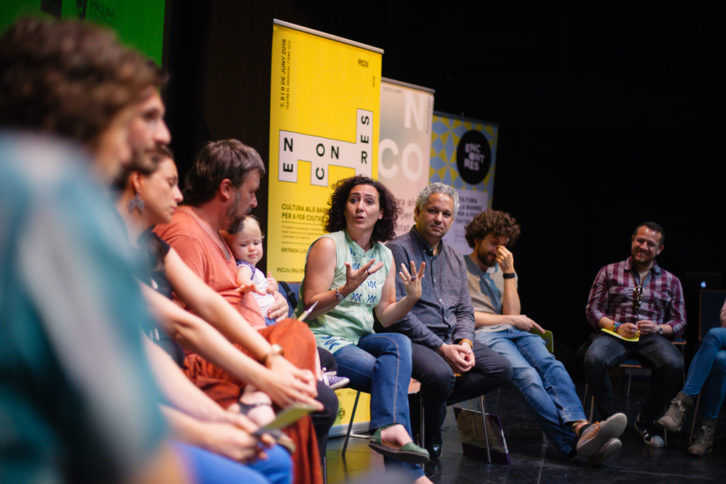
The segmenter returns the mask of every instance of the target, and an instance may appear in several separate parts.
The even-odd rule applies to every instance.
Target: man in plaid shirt
[[[682,335],[686,327],[686,317],[682,286],[678,278],[658,265],[654,260],[664,249],[664,229],[656,222],[644,222],[637,226],[631,240],[631,255],[623,261],[607,265],[598,272],[590,292],[586,309],[587,318],[595,331],[610,330],[614,335],[602,332],[595,337],[585,356],[585,368],[598,410],[603,418],[615,412],[612,390],[608,369],[627,359],[634,358],[653,370],[650,394],[635,422],[635,427],[647,446],[664,447],[662,429],[654,423],[670,399],[674,396],[681,386],[684,363],[681,353],[671,344],[671,340]]]

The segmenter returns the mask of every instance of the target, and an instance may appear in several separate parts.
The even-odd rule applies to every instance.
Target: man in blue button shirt
[[[412,376],[421,382],[425,421],[425,445],[434,459],[441,454],[441,430],[447,405],[479,396],[498,387],[510,379],[512,371],[508,361],[484,345],[474,343],[474,315],[467,284],[466,265],[462,255],[442,240],[452,224],[459,204],[458,192],[450,186],[440,183],[435,183],[426,187],[418,196],[415,211],[415,226],[407,233],[388,243],[398,266],[410,267],[411,260],[419,267],[422,261],[426,261],[426,272],[422,282],[422,295],[408,315],[390,329],[409,335],[413,344],[412,359],[413,365]],[[406,295],[401,281],[397,280],[396,289],[398,299]]]

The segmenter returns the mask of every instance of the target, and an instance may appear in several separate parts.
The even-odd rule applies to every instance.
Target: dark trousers
[[[430,348],[416,343],[412,344],[412,377],[421,382],[421,397],[423,401],[426,446],[441,442],[441,427],[445,418],[447,405],[476,397],[495,389],[510,380],[513,370],[507,360],[486,346],[475,342],[473,349],[475,358],[475,365],[470,371],[458,377],[443,357]],[[413,427],[418,425],[418,407],[414,404],[411,409]]]
[[[326,454],[326,448],[328,440],[328,434],[331,427],[335,420],[338,410],[338,400],[333,390],[321,381],[317,381],[317,388],[318,395],[316,399],[324,405],[324,409],[318,412],[311,413],[312,422],[315,430],[321,461]]]
[[[641,411],[641,420],[650,423],[662,414],[667,403],[677,392],[682,385],[682,377],[684,369],[684,361],[682,355],[668,339],[660,335],[652,334],[641,336],[639,342],[626,342],[605,334],[601,334],[595,338],[587,351],[584,361],[586,374],[601,418],[606,418],[617,411],[614,406],[612,386],[608,371],[609,368],[617,365],[626,359],[635,358],[644,366],[652,369],[652,373],[649,396]]]
[[[333,371],[337,372],[338,366],[334,356],[327,350],[323,348],[319,347],[317,348],[321,367],[326,371]]]
[[[333,390],[322,382],[318,382],[317,386],[318,394],[317,400],[321,402],[325,407],[322,411],[311,414],[312,421],[316,433],[321,460],[325,456],[329,430],[334,422],[337,415],[338,407],[338,400]],[[337,364],[332,354],[328,351],[322,348],[318,347],[318,351],[321,367],[326,369],[326,371],[337,371]]]

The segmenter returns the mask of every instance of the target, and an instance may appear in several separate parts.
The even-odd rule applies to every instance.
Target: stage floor
[[[492,482],[561,483],[579,482],[638,483],[726,482],[726,425],[723,413],[718,426],[713,454],[702,458],[691,457],[686,452],[688,433],[669,435],[667,448],[658,449],[646,447],[630,423],[622,437],[623,447],[620,453],[598,468],[589,467],[578,461],[562,461],[549,457],[542,432],[521,397],[513,387],[507,386],[502,391],[498,411],[502,419],[511,457],[511,465],[487,464],[485,460],[464,456],[459,440],[458,432],[451,408],[448,413],[444,428],[444,447],[438,465],[427,464],[427,473],[436,484],[458,484]],[[342,438],[333,438],[328,445],[328,484],[356,482],[362,479],[377,484],[388,482],[385,475],[364,479],[366,475],[382,471],[383,464],[379,455],[369,449],[365,439],[351,439],[345,460],[341,456]],[[635,418],[640,404],[647,392],[647,378],[633,377],[630,406],[626,404],[624,395],[619,392],[624,410],[631,421]],[[494,413],[496,405],[496,391],[488,396],[488,412]],[[473,401],[464,404],[473,409]]]

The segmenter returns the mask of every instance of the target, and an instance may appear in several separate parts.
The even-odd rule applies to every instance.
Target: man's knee
[[[499,358],[494,360],[492,364],[487,368],[487,376],[491,379],[495,380],[497,383],[504,384],[512,379],[514,372],[512,365],[508,360],[500,355]]]
[[[720,350],[716,355],[713,365],[712,372],[716,371],[718,373],[724,374],[726,371],[726,350]]]
[[[430,365],[423,371],[413,375],[417,379],[422,383],[423,391],[428,395],[438,395],[442,400],[446,400],[454,388],[456,378],[450,367],[444,361],[444,365]]]
[[[591,370],[601,368],[605,368],[608,366],[606,362],[605,356],[598,346],[592,344],[585,354],[584,358],[583,363],[586,369]]]
[[[674,346],[670,345],[667,350],[663,352],[663,367],[666,371],[674,373],[682,373],[685,369],[685,365],[683,357],[681,353]]]
[[[710,344],[717,344],[717,346],[726,333],[726,328],[720,327],[714,327],[709,330],[706,334],[703,339],[703,345]]]
[[[519,388],[525,388],[533,386],[542,386],[542,381],[539,375],[533,367],[529,366],[525,367],[517,368],[513,373],[513,383]]]

